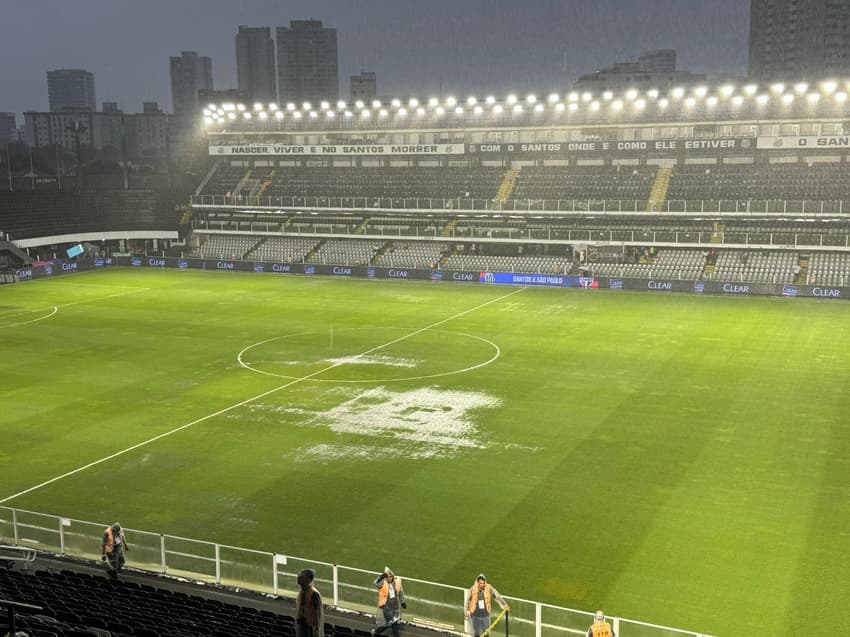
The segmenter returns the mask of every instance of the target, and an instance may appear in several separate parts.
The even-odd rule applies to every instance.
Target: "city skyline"
[[[239,25],[276,27],[301,19],[318,19],[339,33],[340,95],[348,95],[347,78],[364,70],[375,71],[381,77],[382,95],[472,94],[564,90],[581,75],[656,48],[676,48],[681,69],[707,74],[746,73],[749,26],[749,0],[713,0],[696,6],[674,0],[601,0],[592,4],[579,0],[531,0],[521,5],[501,0],[468,0],[463,3],[436,0],[425,7],[411,0],[291,1],[284,14],[277,3],[267,0],[238,3],[221,0],[184,0],[178,12],[163,0],[151,0],[140,6],[116,6],[103,0],[81,0],[70,7],[56,0],[36,0],[13,7],[10,22],[20,26],[0,39],[0,74],[5,80],[1,110],[20,113],[26,110],[47,111],[46,70],[63,67],[91,70],[97,81],[99,101],[116,101],[128,112],[138,111],[143,101],[156,101],[172,112],[168,58],[188,49],[213,59],[215,88],[224,89],[237,87],[234,40]],[[52,36],[34,48],[37,27]]]

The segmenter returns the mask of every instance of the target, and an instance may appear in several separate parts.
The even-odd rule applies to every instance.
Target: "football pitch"
[[[483,571],[502,594],[724,636],[841,634],[850,585],[850,310],[846,302],[686,296],[181,271],[114,270],[0,287],[0,500],[7,506],[216,542],[377,570],[388,564],[399,574],[466,587]]]

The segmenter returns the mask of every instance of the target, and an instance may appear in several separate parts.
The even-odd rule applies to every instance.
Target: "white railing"
[[[296,556],[247,549],[164,534],[126,529],[129,544],[128,563],[132,568],[160,574],[289,597],[297,595],[297,573],[304,568],[312,568],[316,573],[318,587],[334,607],[372,615],[376,604],[376,594],[373,584],[375,572]],[[100,560],[102,534],[107,525],[0,506],[0,541],[51,553],[96,561]],[[467,633],[462,611],[467,589],[404,576],[405,591],[410,609],[405,616],[406,621],[460,634]],[[510,605],[510,632],[516,637],[568,637],[572,635],[585,635],[594,615],[590,612],[565,608],[505,595]],[[611,621],[618,637],[710,637],[704,634],[615,617]]]

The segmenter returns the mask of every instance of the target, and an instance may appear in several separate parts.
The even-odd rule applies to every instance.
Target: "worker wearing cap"
[[[117,579],[118,574],[125,564],[124,552],[129,550],[125,536],[124,531],[119,523],[116,522],[105,529],[102,539],[102,561],[107,562],[107,569],[109,576],[113,579]]]
[[[587,633],[587,637],[616,637],[616,634],[610,624],[605,620],[605,616],[602,610],[597,610],[594,616],[594,622],[589,629]]]
[[[480,574],[467,595],[465,611],[464,615],[466,619],[471,619],[474,636],[479,637],[490,628],[491,604],[493,597],[504,611],[511,611],[504,599],[492,585],[488,584],[484,574]]]
[[[379,612],[376,616],[377,626],[372,632],[373,636],[381,634],[387,627],[391,628],[393,637],[399,637],[399,624],[402,610],[407,608],[404,592],[400,578],[396,577],[388,566],[382,571],[373,583],[378,590],[378,604]]]

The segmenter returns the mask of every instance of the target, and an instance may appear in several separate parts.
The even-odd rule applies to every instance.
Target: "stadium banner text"
[[[514,155],[553,158],[574,155],[624,155],[631,156],[656,153],[667,154],[729,153],[754,150],[755,146],[755,137],[730,137],[707,139],[678,139],[619,141],[588,140],[584,141],[528,143],[491,143],[471,144],[467,146],[470,155],[491,156]]]
[[[850,149],[850,136],[761,136],[757,138],[757,148],[761,150],[791,149],[822,150]]]
[[[342,278],[361,278],[383,280],[449,281],[485,285],[498,285],[573,288],[593,290],[626,290],[659,293],[679,293],[739,296],[778,296],[823,299],[850,299],[850,287],[807,285],[762,284],[715,281],[696,281],[669,279],[632,279],[609,277],[577,276],[546,274],[417,269],[273,262],[263,262],[146,256],[122,257],[111,258],[111,264],[142,268],[162,268],[195,269],[223,272],[246,272],[328,276]]]
[[[209,145],[209,155],[224,155],[241,157],[248,156],[344,156],[403,155],[465,155],[465,144],[337,144],[293,145],[271,144],[246,144],[244,145]]]

